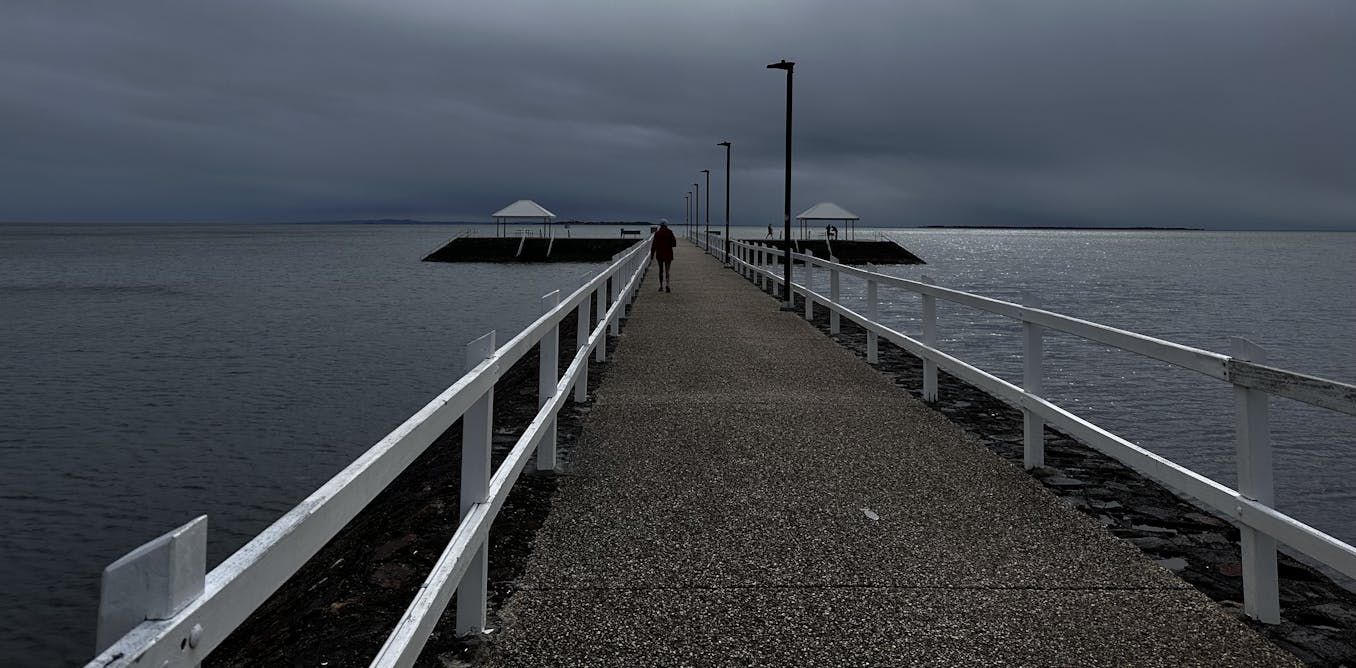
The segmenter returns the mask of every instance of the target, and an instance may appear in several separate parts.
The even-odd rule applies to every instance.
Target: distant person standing
[[[767,230],[767,238],[771,239],[773,236],[773,226],[769,223]]]
[[[659,268],[659,292],[671,292],[671,265],[674,255],[674,248],[678,245],[675,235],[667,225],[667,220],[661,218],[660,225],[655,234],[651,249],[651,257],[657,260]]]

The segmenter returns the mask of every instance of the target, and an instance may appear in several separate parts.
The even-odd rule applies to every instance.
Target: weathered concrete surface
[[[672,293],[642,293],[583,432],[576,467],[562,481],[520,587],[500,613],[505,626],[487,650],[491,665],[943,665],[1000,663],[1078,665],[1293,665],[1293,661],[1186,584],[1055,499],[1030,477],[969,440],[958,427],[907,394],[698,250],[679,247]]]

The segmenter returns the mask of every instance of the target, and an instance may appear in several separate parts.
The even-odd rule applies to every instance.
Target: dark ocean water
[[[459,230],[448,226],[0,226],[0,575],[0,665],[50,665],[82,661],[92,654],[99,571],[128,550],[200,513],[209,514],[209,562],[228,555],[443,389],[463,371],[463,343],[493,328],[503,341],[535,318],[541,293],[579,286],[595,265],[504,266],[419,263],[417,259]],[[1030,289],[1052,310],[1225,353],[1230,335],[1245,335],[1269,348],[1275,365],[1350,382],[1356,379],[1356,234],[982,231],[912,230],[889,233],[931,264],[888,270],[911,278],[927,272],[942,284],[1009,300]],[[1232,400],[1229,385],[1061,335],[1047,335],[1047,386],[1056,400],[1113,431],[1231,485],[1234,477]],[[1279,400],[1272,402],[1279,504],[1285,511],[1349,541],[1356,540],[1356,419]],[[1020,329],[957,307],[941,307],[943,347],[1013,380],[1020,377]],[[907,332],[918,332],[916,296],[883,292],[884,314]],[[574,233],[614,236],[614,229],[576,229]]]
[[[516,266],[423,263],[418,260],[458,230],[440,226],[103,226],[0,226],[0,575],[0,665],[61,665],[91,658],[100,571],[119,555],[199,514],[209,514],[209,563],[215,565],[448,386],[464,371],[464,343],[494,328],[505,341],[537,317],[539,296],[558,287],[573,290],[597,267],[583,264]]]

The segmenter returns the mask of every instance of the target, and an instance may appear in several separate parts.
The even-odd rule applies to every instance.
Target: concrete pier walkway
[[[1056,500],[1028,475],[968,440],[961,430],[873,370],[703,252],[683,242],[678,250],[673,293],[655,293],[657,274],[651,270],[587,422],[575,465],[565,474],[519,589],[505,605],[488,653],[492,665],[1078,665],[1294,665],[1295,661],[1164,569]]]

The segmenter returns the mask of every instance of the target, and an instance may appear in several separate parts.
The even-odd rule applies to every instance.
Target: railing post
[[[633,278],[637,278],[641,272],[642,267],[639,262],[639,254],[635,254],[627,263],[627,270],[626,277],[629,287],[627,291],[627,301],[628,305],[633,304],[639,291],[638,280],[635,284],[631,282]]]
[[[586,294],[577,307],[576,317],[577,321],[576,334],[576,355],[583,349],[587,347],[587,340],[590,333],[590,300]],[[587,401],[587,394],[589,373],[587,359],[580,366],[574,385],[574,402],[583,403]]]
[[[805,295],[805,318],[808,322],[813,320],[813,311],[814,303],[811,293],[813,286],[814,273],[813,252],[809,249],[805,251],[806,259],[804,263],[805,271],[805,276],[803,280]],[[794,299],[793,298],[794,292],[788,294]]]
[[[646,272],[646,268],[648,263],[648,254],[644,253],[637,253],[632,262],[632,274],[635,278],[635,282],[632,286],[630,293],[630,301],[633,305],[640,291],[640,285]]]
[[[840,292],[839,273],[836,267],[830,267],[830,300],[835,304],[830,309],[830,335],[836,335],[840,334],[840,315],[837,304],[840,304]],[[837,257],[829,256],[830,263],[837,263]]]
[[[613,321],[620,325],[620,320],[628,318],[626,306],[629,302],[627,297],[626,282],[627,273],[625,261],[618,265],[610,280],[610,296],[613,304],[621,303],[623,305],[617,309],[617,318]],[[609,262],[616,264],[624,253],[616,253]]]
[[[606,301],[607,297],[605,285],[599,285],[595,292],[595,316],[600,324],[603,322],[604,315],[606,312]],[[606,361],[606,330],[604,329],[601,337],[596,343],[594,351],[595,361],[600,363]]]
[[[544,335],[539,344],[539,409],[544,406],[554,397],[559,378],[559,323],[557,322]],[[541,471],[555,470],[557,434],[557,423],[554,417],[543,431],[543,436],[536,449],[536,470]],[[542,297],[544,311],[549,312],[559,305],[559,289]]]
[[[763,286],[766,292],[776,297],[776,282],[771,274],[775,268],[776,262],[770,247],[764,247],[763,260],[764,280]]]
[[[878,283],[873,279],[867,279],[867,317],[873,323],[879,322],[878,294]],[[875,330],[869,328],[866,336],[867,340],[867,361],[871,364],[879,364],[878,341],[878,335]],[[873,264],[867,263],[867,270],[875,274],[877,267]]]
[[[619,297],[621,272],[617,270],[608,278],[608,289],[609,305],[615,304],[619,301]],[[616,316],[610,320],[608,330],[612,336],[618,336],[620,333],[620,324],[621,316],[624,312],[624,307],[618,309]]]
[[[1024,363],[1023,386],[1028,393],[1039,396],[1043,391],[1042,371],[1043,353],[1043,328],[1031,322],[1023,320],[1024,346]],[[1044,467],[1044,419],[1028,408],[1023,408],[1024,428],[1024,468],[1029,470]],[[1035,296],[1025,291],[1022,294],[1022,304],[1037,309],[1040,304]]]
[[[784,302],[785,301],[778,289],[779,283],[783,273],[781,268],[782,258],[780,253],[769,252],[767,257],[769,276],[768,290],[770,294]]]
[[[766,270],[766,262],[762,244],[759,245],[755,252],[756,258],[755,263],[759,272],[756,273],[756,284],[759,289],[765,289],[764,275],[762,272]]]
[[[775,297],[777,294],[777,283],[774,277],[774,272],[780,262],[779,256],[774,255],[773,250],[770,246],[764,249],[763,263],[763,268],[765,272],[764,281],[764,287],[767,292]]]
[[[1269,428],[1268,395],[1263,391],[1235,385],[1236,426],[1238,450],[1238,492],[1245,497],[1269,506],[1274,504],[1273,467]],[[1245,525],[1239,525],[1243,576],[1245,613],[1264,623],[1274,624],[1280,621],[1276,542],[1273,537]],[[1267,361],[1266,351],[1256,344],[1243,338],[1236,337],[1231,340],[1232,355],[1237,359],[1261,364]]]
[[[632,283],[631,281],[636,278],[641,268],[638,261],[638,258],[633,256],[627,263],[627,269],[626,278],[628,286],[627,295],[627,301],[628,305],[633,304],[638,293],[638,285]]]
[[[475,505],[487,501],[489,480],[491,475],[491,448],[494,392],[492,386],[462,416],[462,447],[460,489],[460,518],[464,520]],[[456,632],[460,637],[484,630],[487,593],[488,562],[487,558],[488,538],[477,550],[457,589]],[[491,332],[467,344],[466,355],[467,369],[473,368],[492,356],[496,350],[495,331]]]
[[[929,347],[935,349],[937,345],[938,333],[936,310],[936,297],[923,293],[922,298],[923,324],[923,342]],[[930,354],[924,357],[923,366],[923,399],[930,402],[938,399],[938,389],[937,366]],[[925,275],[920,278],[921,282],[931,285],[937,284],[931,277]]]
[[[145,620],[161,620],[171,618],[203,593],[205,584],[207,519],[205,514],[135,549],[106,567],[102,575],[96,639],[96,653],[101,653]],[[188,648],[196,648],[202,630],[199,626],[184,640]],[[198,663],[200,658],[188,662]]]

